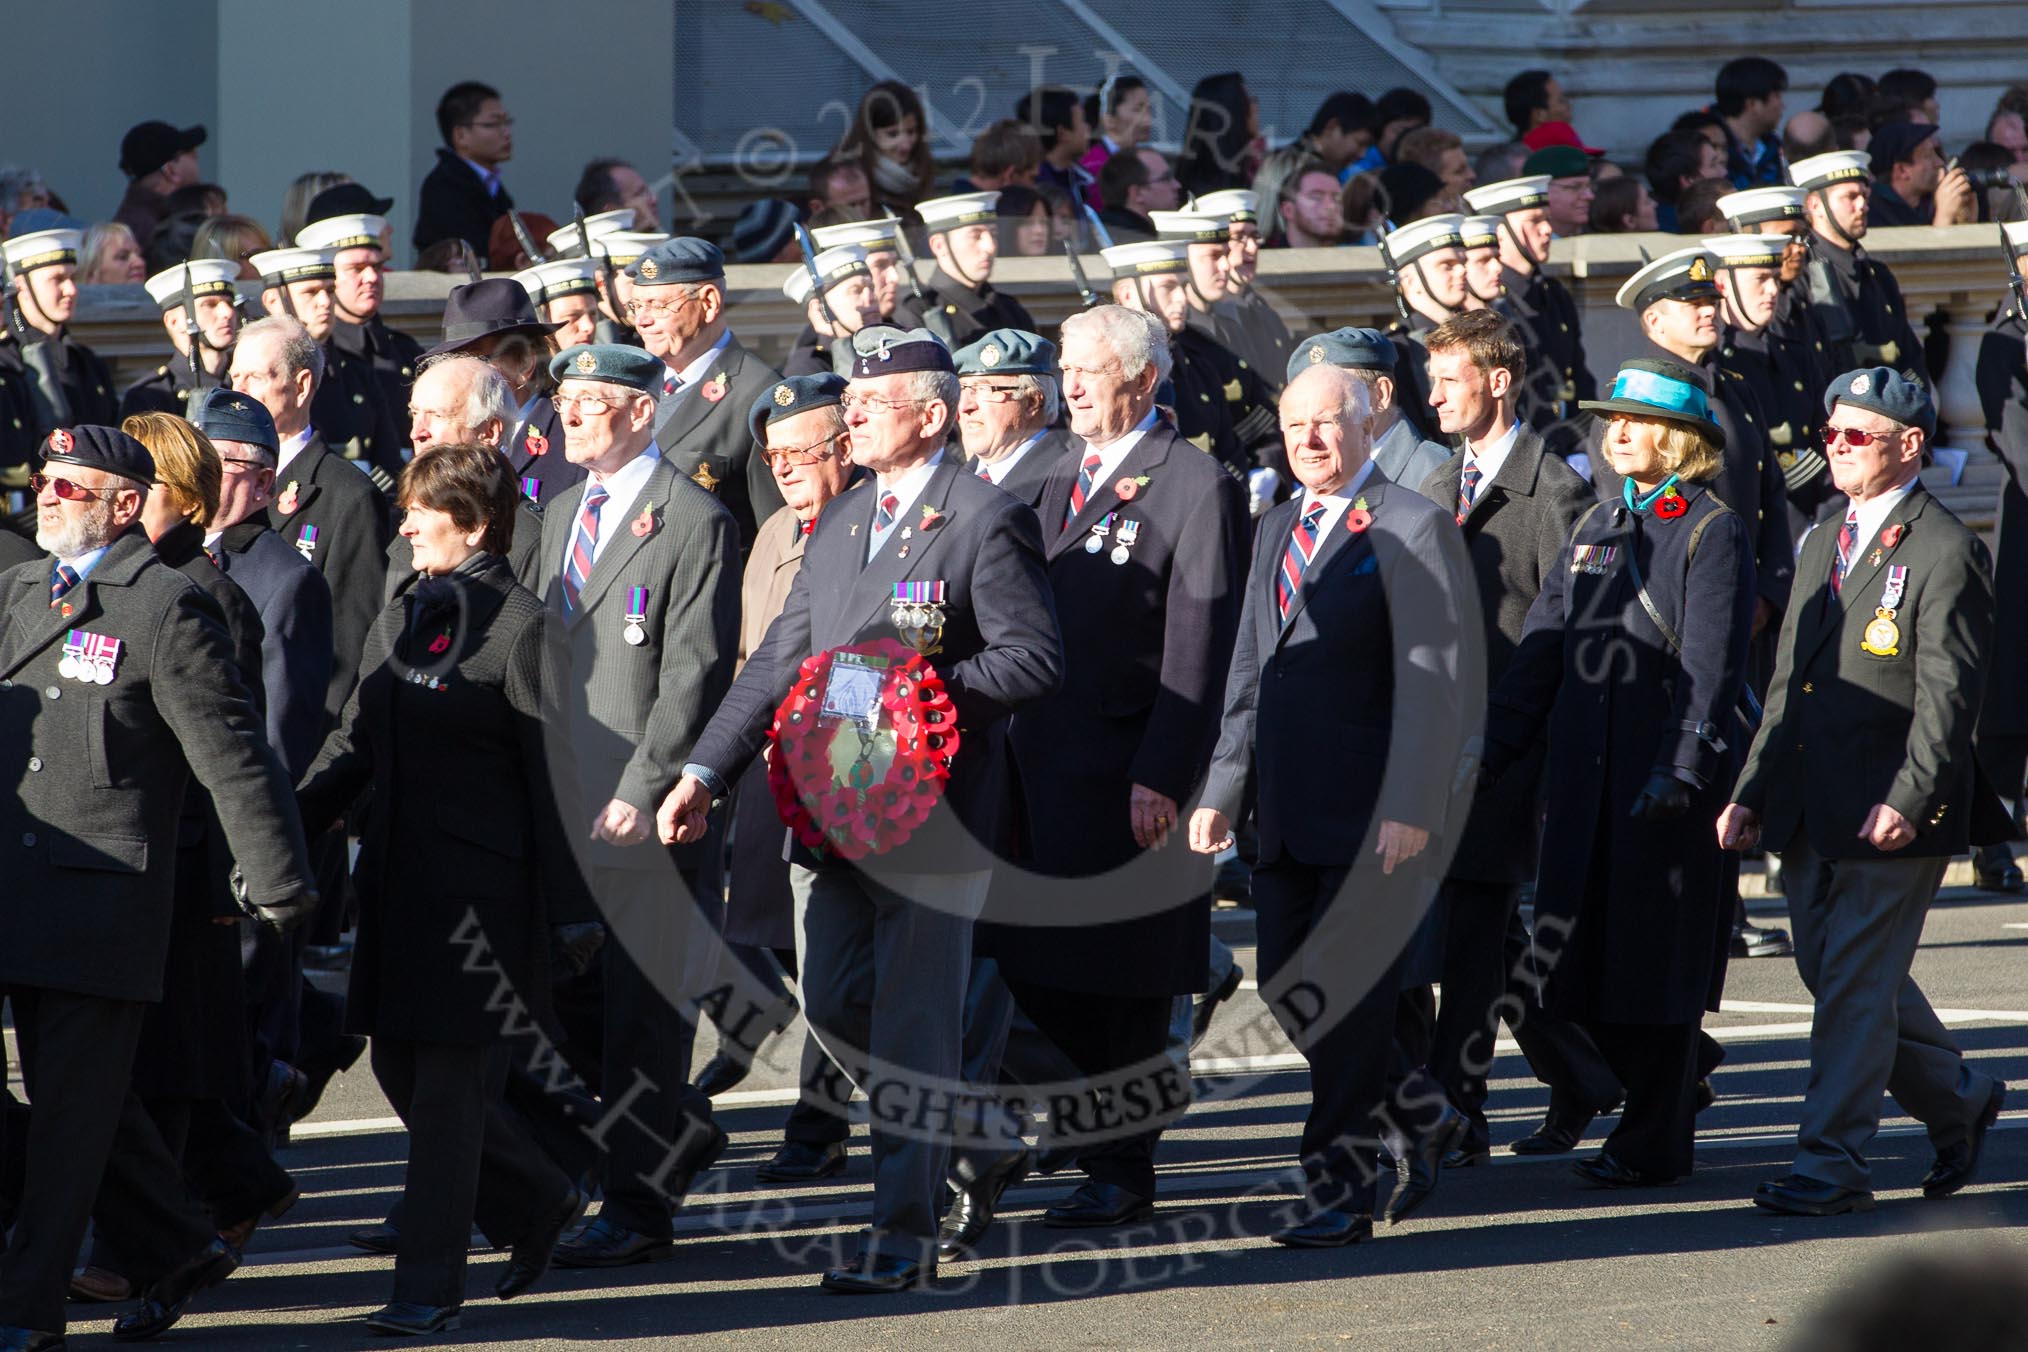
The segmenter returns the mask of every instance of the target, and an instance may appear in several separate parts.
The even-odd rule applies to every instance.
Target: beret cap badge
[[[1853,377],[1850,383],[1850,392],[1856,395],[1865,395],[1871,390],[1871,378],[1867,373],[1861,372]]]
[[[579,354],[575,361],[575,367],[581,373],[589,374],[597,371],[598,365],[596,356],[588,350]]]
[[[638,265],[638,271],[641,278],[648,280],[654,280],[658,275],[660,270],[652,258],[643,258]]]
[[[990,367],[998,365],[1002,355],[1000,350],[997,346],[989,344],[983,348],[980,354],[980,360],[983,365]]]
[[[1308,351],[1308,362],[1313,365],[1320,364],[1325,360],[1325,349],[1320,345],[1312,345]]]
[[[780,384],[774,389],[773,400],[778,406],[787,407],[793,403],[795,398],[793,391],[785,384]]]
[[[64,429],[60,428],[52,431],[49,438],[52,451],[58,454],[70,454],[75,446],[70,433]]]

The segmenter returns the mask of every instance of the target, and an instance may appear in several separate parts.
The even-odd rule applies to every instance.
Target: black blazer
[[[540,509],[547,509],[552,502],[587,477],[587,470],[569,460],[565,452],[564,431],[554,405],[547,395],[537,400],[528,418],[504,449],[509,459],[524,497],[529,497],[529,479],[535,480],[532,502]]]
[[[325,703],[333,675],[333,612],[329,586],[315,567],[266,525],[266,517],[254,517],[224,530],[213,553],[217,569],[251,598],[262,623],[260,676],[266,701],[266,729],[292,779],[306,770],[322,741],[329,722]]]
[[[436,149],[436,163],[421,183],[417,215],[412,241],[418,253],[443,239],[463,238],[484,264],[493,222],[515,205],[503,183],[497,194],[491,194],[472,167],[446,147]]]
[[[357,465],[329,450],[320,433],[313,433],[310,442],[276,477],[276,500],[268,511],[268,524],[322,573],[330,589],[333,608],[333,667],[326,700],[327,713],[335,719],[355,683],[365,637],[383,603],[387,545],[392,533],[387,501]]]
[[[665,459],[682,475],[717,495],[735,518],[742,556],[751,546],[759,520],[764,521],[783,505],[781,495],[755,446],[746,416],[756,400],[780,380],[780,374],[734,337],[700,385],[657,411],[656,442]]]
[[[1064,428],[1051,428],[1044,431],[1039,441],[1027,451],[1006,478],[995,485],[1033,508],[1038,507],[1044,488],[1055,469],[1069,453],[1071,446],[1076,439]]]
[[[367,643],[365,674],[299,790],[304,819],[320,829],[333,825],[367,787],[373,788],[354,877],[362,907],[346,1017],[353,1032],[453,1043],[490,1043],[506,1037],[503,1011],[488,1007],[497,981],[489,963],[473,961],[482,950],[503,968],[519,998],[538,1018],[548,1010],[548,913],[595,914],[570,837],[585,819],[557,707],[563,681],[560,648],[539,600],[514,582],[503,558],[483,554],[422,597],[413,592],[391,602],[378,618]]]

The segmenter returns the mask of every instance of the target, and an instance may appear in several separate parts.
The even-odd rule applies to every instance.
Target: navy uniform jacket
[[[329,724],[326,701],[332,682],[334,644],[332,595],[322,573],[267,525],[265,517],[258,516],[224,529],[212,551],[217,568],[252,600],[262,623],[260,671],[264,695],[267,732],[293,782],[308,768]]]
[[[1553,425],[1576,414],[1576,401],[1596,399],[1596,385],[1584,353],[1579,312],[1568,290],[1539,267],[1533,274],[1524,275],[1503,266],[1502,279],[1508,312],[1525,333],[1529,357],[1519,402],[1522,419],[1544,433]]]
[[[1946,857],[2014,834],[2003,809],[1979,771],[1970,745],[1994,637],[1992,579],[1985,545],[1918,483],[1887,515],[1878,534],[1859,544],[1839,594],[1829,595],[1836,530],[1818,529],[1806,541],[1797,567],[1808,591],[1784,620],[1765,719],[1731,798],[1761,815],[1763,845],[1780,852],[1801,837],[1824,859],[1876,859],[1884,856],[1856,833],[1874,804],[1889,804],[1916,828],[1916,839],[1891,857]],[[1904,569],[1891,642],[1867,648],[1869,630],[1895,579],[1894,569]]]
[[[436,151],[437,161],[421,183],[416,222],[411,242],[418,252],[443,239],[462,238],[484,262],[493,222],[515,205],[503,184],[496,193],[491,193],[474,169],[448,148],[438,147]]]
[[[385,552],[391,532],[387,501],[358,465],[329,450],[320,432],[313,432],[308,444],[276,476],[276,500],[268,511],[268,524],[322,573],[330,589],[333,608],[333,667],[326,700],[327,713],[335,720],[356,680],[365,637],[383,603]]]
[[[1746,332],[1726,325],[1717,356],[1720,368],[1738,377],[1750,390],[1767,419],[1767,442],[1784,482],[1793,539],[1843,501],[1830,477],[1829,465],[1821,450],[1822,393],[1835,373],[1825,370],[1820,359],[1820,346],[1803,337],[1779,335],[1772,326],[1760,332]]]
[[[400,452],[406,443],[405,400],[401,417],[397,419],[385,402],[379,380],[367,356],[348,351],[338,343],[336,325],[331,338],[322,345],[326,366],[312,399],[311,421],[328,445],[345,458],[358,462],[362,468],[374,471],[373,482],[384,492],[390,492],[405,463]]]
[[[806,324],[792,344],[781,372],[786,376],[833,373],[849,377],[851,354],[849,343],[841,343],[837,340],[820,338],[812,326]],[[900,318],[886,322],[902,325]],[[840,361],[849,369],[837,369]]]
[[[1447,823],[1454,768],[1468,732],[1466,702],[1476,724],[1478,681],[1467,698],[1459,682],[1461,652],[1469,626],[1468,562],[1449,515],[1415,492],[1370,473],[1355,497],[1366,502],[1370,524],[1355,533],[1349,508],[1320,540],[1284,623],[1277,600],[1278,573],[1308,495],[1300,491],[1263,514],[1256,527],[1241,619],[1225,685],[1222,723],[1203,802],[1237,824],[1253,799],[1263,864],[1287,857],[1312,866],[1345,866],[1370,851],[1369,834],[1381,818],[1423,828],[1440,841]]]
[[[1745,736],[1734,715],[1743,679],[1755,597],[1751,545],[1740,517],[1701,485],[1683,485],[1688,512],[1673,519],[1634,515],[1618,504],[1599,504],[1582,517],[1531,608],[1524,635],[1490,700],[1488,762],[1511,761],[1547,729],[1546,811],[1537,884],[1537,926],[1550,916],[1570,929],[1563,954],[1548,978],[1544,1004],[1571,1016],[1637,1023],[1687,1023],[1717,1003],[1733,912],[1731,860],[1718,847],[1714,828]],[[1645,823],[1628,814],[1649,777],[1668,773],[1692,786],[1691,809],[1675,820]],[[1636,559],[1651,601],[1681,643],[1678,654],[1639,601],[1628,560]]]
[[[1229,321],[1235,331],[1237,355],[1258,374],[1271,395],[1278,397],[1289,357],[1294,347],[1293,337],[1272,304],[1255,288],[1250,287],[1245,291],[1229,295],[1214,304],[1213,310]]]
[[[1051,428],[1044,431],[1036,444],[1027,451],[1009,474],[996,486],[1033,508],[1038,508],[1044,488],[1055,469],[1068,456],[1073,445],[1082,446],[1065,428]]]
[[[304,841],[285,773],[267,742],[249,693],[236,677],[222,615],[201,589],[161,561],[137,524],[118,537],[60,607],[49,604],[50,568],[41,560],[19,566],[0,579],[0,762],[14,788],[0,803],[0,876],[7,880],[8,905],[0,906],[0,982],[136,1002],[160,999],[172,911],[178,815],[192,777],[210,794],[255,902],[282,901],[310,888]],[[111,681],[103,686],[59,673],[71,630],[122,642]]]
[[[407,444],[408,409],[412,387],[424,348],[408,334],[388,328],[377,314],[362,324],[349,323],[341,317],[335,321],[329,346],[370,369],[381,403],[397,434],[396,449]]]
[[[1209,926],[1209,863],[1174,841],[1165,850],[1143,852],[1132,839],[1130,789],[1136,783],[1174,799],[1184,815],[1205,779],[1218,731],[1217,712],[1241,609],[1248,514],[1240,482],[1158,421],[1093,492],[1067,528],[1064,523],[1084,447],[1075,444],[1049,480],[1040,505],[1049,578],[1063,630],[1063,689],[1016,715],[1010,733],[1020,791],[1017,862],[1050,879],[1089,879],[1099,897],[1146,899],[1136,918],[1101,924],[991,926],[979,939],[1009,975],[1060,989],[1151,995],[1203,990]],[[989,906],[995,914],[1047,905],[1049,894],[1076,895],[1073,888],[1047,884],[1035,890],[1003,877]],[[1086,541],[1112,517],[1098,553],[1087,552]],[[1135,543],[1124,547],[1120,531],[1131,527]],[[1127,549],[1126,564],[1111,561],[1120,546]],[[1120,484],[1132,484],[1130,500],[1121,501]]]
[[[1038,333],[1034,319],[1018,300],[995,290],[988,281],[975,289],[963,285],[937,265],[924,287],[925,294],[922,307],[926,315],[934,313],[949,327],[951,337],[948,345],[954,350],[996,328],[1012,328]]]
[[[1989,651],[1985,700],[1979,723],[1981,735],[2017,736],[2028,732],[2028,646],[2014,637],[2028,631],[2028,347],[2024,347],[2023,330],[2010,296],[1979,343],[1975,379],[1984,415],[1987,445],[1997,454],[2006,473],[2000,495],[1993,563],[1997,635],[2007,636]]]
[[[942,516],[933,528],[915,529],[921,507],[911,508],[869,562],[866,553],[878,491],[870,475],[828,504],[804,545],[804,559],[781,613],[746,663],[689,756],[731,785],[764,747],[774,715],[805,658],[836,647],[897,635],[890,616],[894,584],[906,581],[942,581],[947,589],[941,651],[930,658],[956,708],[961,741],[942,800],[908,841],[878,858],[878,868],[903,873],[970,872],[992,864],[985,845],[996,829],[1006,778],[1005,728],[1008,716],[1055,692],[1063,677],[1063,644],[1044,566],[1035,512],[948,459],[933,471],[918,500]],[[846,867],[836,856],[817,857],[797,842],[789,857],[808,867]]]
[[[187,359],[177,356],[128,387],[120,397],[120,418],[147,412],[164,412],[187,419],[188,402],[193,395],[209,389],[224,387],[230,383],[208,372],[193,378]],[[228,370],[230,358],[229,350],[225,355]]]
[[[1408,321],[1398,320],[1386,330],[1386,335],[1395,346],[1397,355],[1394,404],[1421,440],[1434,441],[1441,435],[1429,402],[1428,352],[1424,337],[1437,326],[1420,312],[1411,310]]]
[[[741,553],[750,548],[758,524],[784,505],[779,491],[755,447],[746,415],[757,399],[779,381],[780,374],[734,337],[696,388],[664,401],[657,413],[656,442],[665,458],[682,474],[720,498],[735,519]]]
[[[504,449],[513,467],[522,495],[544,510],[571,488],[583,482],[586,477],[586,469],[571,462],[566,455],[564,430],[551,398],[546,395],[538,397],[528,417]]]
[[[1813,267],[1804,274],[1810,285],[1810,304],[1825,335],[1850,334],[1848,338],[1827,343],[1830,370],[1835,374],[1865,366],[1886,365],[1928,381],[1921,342],[1909,321],[1902,295],[1891,271],[1868,256],[1863,247],[1844,249],[1819,236],[1812,238],[1812,258],[1826,263],[1823,269]]]
[[[118,427],[119,421],[119,398],[109,366],[89,348],[76,340],[67,328],[51,338],[24,321],[16,329],[16,302],[11,294],[0,302],[0,370],[15,387],[24,428],[9,430],[26,436],[16,443],[17,464],[28,463],[41,440],[58,425],[94,424]],[[37,414],[42,405],[34,362],[48,360],[69,407],[69,418],[60,424]],[[24,352],[24,340],[34,352]]]

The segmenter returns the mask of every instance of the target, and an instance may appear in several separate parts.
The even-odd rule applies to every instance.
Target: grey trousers
[[[1909,974],[1928,910],[1949,861],[1941,857],[1828,860],[1817,855],[1800,835],[1782,858],[1799,971],[1815,999],[1810,1045],[1810,1075],[1799,1127],[1795,1172],[1823,1182],[1861,1190],[1872,1187],[1865,1149],[1878,1130],[1883,1089],[1927,1128],[1931,1143],[1940,1150],[1964,1140],[1991,1092],[1992,1079],[1972,1068]]]
[[[948,1135],[906,1125],[925,1120],[915,1106],[920,1085],[953,1086],[961,1083],[961,1040],[973,921],[984,901],[988,872],[874,879],[842,866],[818,871],[792,864],[789,877],[794,900],[800,984],[806,1018],[825,1050],[870,1100],[874,1202],[865,1251],[933,1264],[950,1148]]]

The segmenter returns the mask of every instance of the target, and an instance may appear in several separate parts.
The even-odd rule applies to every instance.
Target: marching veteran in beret
[[[974,473],[1035,507],[1049,475],[1069,452],[1071,435],[1060,426],[1061,399],[1056,366],[1057,346],[1036,334],[1016,329],[995,329],[953,353],[961,387],[957,415],[959,436]]]

